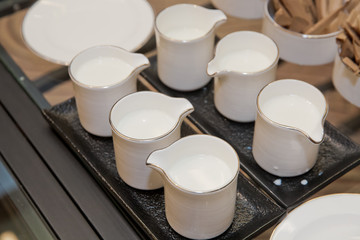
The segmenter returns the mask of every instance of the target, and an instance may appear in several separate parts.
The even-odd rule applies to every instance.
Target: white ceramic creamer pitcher
[[[243,122],[250,122],[255,120],[256,116],[256,98],[260,90],[267,84],[274,80],[276,76],[276,72],[279,55],[277,46],[273,40],[263,34],[251,31],[239,31],[228,34],[220,40],[216,47],[215,58],[208,63],[207,72],[210,76],[215,77],[214,84],[214,103],[217,110],[226,117],[234,121]]]
[[[324,138],[324,122],[328,111],[328,107],[324,95],[315,87],[303,81],[290,79],[285,79],[272,82],[262,89],[257,99],[257,118],[255,122],[253,145],[253,155],[255,160],[263,169],[272,174],[282,177],[290,177],[302,174],[310,170],[315,164],[317,159],[319,147]]]
[[[240,165],[237,153],[228,143],[221,139],[213,136],[212,135],[193,135],[182,138],[166,148],[152,153],[147,160],[147,165],[156,170],[162,175],[164,180],[165,202],[165,210],[167,221],[174,230],[180,234],[188,238],[199,239],[206,239],[216,237],[225,231],[231,224],[234,217],[237,187],[237,178]]]
[[[150,66],[148,59],[144,55],[136,53],[129,52],[121,48],[113,46],[97,46],[85,50],[74,57],[69,66],[69,74],[72,79],[78,113],[81,124],[85,130],[95,135],[106,137],[110,137],[112,133],[109,121],[109,116],[110,110],[114,103],[125,95],[132,93],[136,91],[136,80],[139,73],[144,69]]]
[[[162,178],[157,172],[146,166],[146,160],[149,154],[155,150],[166,147],[180,138],[180,129],[184,118],[194,110],[190,102],[184,98],[175,98],[159,93],[147,91],[140,91],[126,96],[118,101],[111,110],[110,117],[110,122],[113,132],[113,140],[117,170],[121,178],[129,185],[135,188],[145,190],[157,189],[163,186]]]
[[[207,64],[213,56],[215,34],[214,30],[218,25],[226,20],[225,14],[221,10],[207,9],[200,6],[189,4],[179,4],[168,7],[158,14],[155,23],[156,43],[157,47],[158,73],[160,79],[164,84],[173,89],[181,91],[190,91],[198,89],[204,86],[210,81],[210,77],[206,73],[206,68]]]

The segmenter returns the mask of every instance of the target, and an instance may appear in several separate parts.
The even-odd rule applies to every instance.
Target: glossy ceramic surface
[[[239,18],[252,19],[258,19],[263,17],[264,7],[266,0],[211,0],[211,3],[217,8],[223,11],[228,15]]]
[[[332,76],[332,81],[337,91],[347,100],[351,103],[358,107],[360,107],[360,76],[355,75],[341,60],[338,54],[337,54],[335,58],[335,61]]]
[[[267,84],[275,80],[277,65],[279,58],[279,51],[273,40],[260,33],[249,31],[240,31],[238,32],[230,33],[219,41],[216,47],[215,58],[210,61],[207,67],[207,72],[210,76],[215,77],[214,84],[214,102],[217,109],[224,116],[234,121],[243,122],[250,122],[255,120],[256,116],[256,98],[260,90]]]
[[[22,29],[23,37],[28,47],[41,57],[49,61],[60,64],[68,65],[74,56],[85,49],[98,45],[112,45],[124,48],[129,51],[135,51],[144,45],[149,39],[153,33],[154,19],[154,15],[151,5],[145,0],[120,1],[112,0],[65,0],[61,1],[45,0],[41,0],[34,3],[27,13],[24,19]]]
[[[307,239],[311,240],[320,239],[327,239],[331,240],[342,239],[356,239],[360,238],[360,230],[359,226],[360,220],[360,207],[359,203],[360,199],[360,194],[334,194],[315,198],[301,205],[289,213],[283,221],[276,227],[271,236],[271,240],[284,240]]]
[[[204,86],[210,81],[210,77],[206,73],[206,68],[207,64],[213,56],[215,35],[214,31],[217,26],[226,20],[225,14],[221,10],[207,9],[200,6],[188,4],[178,4],[167,8],[158,14],[155,24],[156,41],[158,56],[158,71],[161,81],[170,88],[180,91],[190,91],[198,89]]]
[[[120,48],[112,46],[97,46],[85,50],[74,57],[68,69],[73,85],[80,121],[83,127],[89,132],[98,136],[109,137],[112,133],[108,118],[111,108],[117,100],[128,94],[132,93],[136,91],[136,80],[139,72],[148,67],[150,64],[148,60],[144,55],[136,53],[132,53]],[[104,76],[99,76],[98,85],[92,85],[84,83],[81,79],[77,79],[77,74],[80,68],[90,61],[98,59],[100,57],[107,57],[120,60],[129,65],[130,70],[129,75],[118,79],[118,82],[108,85],[101,85],[102,78],[106,78],[106,74],[112,74],[110,73],[105,73]]]
[[[155,150],[164,148],[180,138],[180,129],[184,118],[195,109],[188,100],[181,98],[172,98],[160,93],[145,91],[140,91],[126,96],[118,101],[111,110],[110,115],[110,122],[113,134],[113,140],[116,164],[119,175],[127,184],[137,189],[150,190],[159,188],[163,186],[163,182],[160,175],[150,168],[145,165],[146,159],[150,153]],[[165,114],[169,116],[174,120],[173,124],[162,133],[148,137],[133,137],[125,133],[128,129],[120,129],[118,124],[130,114],[146,110],[161,112],[160,118]],[[129,122],[136,128],[142,128],[145,122],[147,129],[153,129],[163,127],[158,125],[160,121],[153,121],[145,115],[137,115]],[[133,125],[133,121],[137,125]]]
[[[323,126],[328,109],[325,97],[317,88],[303,81],[290,79],[286,79],[273,82],[269,84],[261,90],[257,99],[257,117],[255,123],[253,146],[252,152],[255,160],[263,169],[272,174],[282,177],[291,177],[300,175],[306,173],[315,165],[317,158],[320,144],[324,138],[324,133]],[[287,116],[294,113],[290,111],[285,111],[278,120],[269,115],[265,111],[265,106],[272,100],[279,97],[287,97],[280,100],[289,101],[288,97],[298,96],[305,101],[305,105],[300,105],[291,100],[291,109],[296,109],[297,112],[303,113],[294,120],[290,120],[290,124],[282,122],[294,116]],[[311,133],[305,130],[296,123],[303,123],[308,121],[311,126]],[[275,108],[283,107],[282,105],[274,105],[276,116],[283,111]],[[313,116],[311,111],[313,106],[316,114]],[[295,125],[291,124],[295,122]]]
[[[289,62],[301,65],[319,65],[329,63],[334,61],[337,49],[336,41],[335,40],[340,31],[327,34],[317,35],[310,35],[302,34],[288,30],[284,28],[274,21],[273,17],[274,15],[274,10],[272,0],[267,0],[265,7],[262,29],[262,32],[274,40],[278,45],[280,53],[280,58]]]

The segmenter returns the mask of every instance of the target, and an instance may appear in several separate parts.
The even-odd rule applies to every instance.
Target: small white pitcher
[[[168,7],[158,14],[155,24],[156,41],[158,53],[157,57],[158,63],[158,74],[161,81],[170,88],[181,91],[190,91],[198,89],[204,86],[210,81],[210,77],[206,73],[206,65],[213,56],[215,33],[215,27],[226,20],[225,14],[219,10],[207,9],[200,6],[189,4],[179,4]]]
[[[310,170],[315,164],[317,159],[319,147],[324,138],[324,124],[328,109],[327,103],[323,94],[315,87],[303,81],[290,79],[285,79],[272,82],[262,89],[257,100],[257,118],[255,122],[253,145],[253,155],[256,162],[266,171],[277,176],[284,177],[290,177],[300,175]]]
[[[256,98],[260,90],[267,84],[275,80],[277,65],[279,58],[279,52],[277,46],[273,40],[263,34],[251,31],[240,31],[229,34],[219,41],[216,48],[215,58],[208,63],[207,72],[210,76],[215,77],[214,86],[214,102],[215,106],[220,113],[231,120],[241,122],[250,122],[255,120],[256,116]]]
[[[161,188],[163,184],[161,177],[157,172],[151,169],[146,166],[146,160],[149,154],[155,150],[166,147],[180,138],[181,125],[184,118],[194,110],[190,102],[184,98],[175,98],[159,93],[147,91],[141,91],[126,96],[118,101],[111,110],[110,115],[110,122],[113,133],[113,140],[117,170],[121,178],[129,185],[135,188],[145,190],[149,190]]]
[[[221,139],[213,136],[212,135],[193,135],[182,138],[165,149],[155,151],[147,158],[147,165],[156,170],[162,175],[164,180],[165,202],[165,210],[167,221],[174,230],[180,234],[188,238],[199,239],[206,239],[216,237],[225,231],[231,224],[234,218],[237,187],[237,179],[240,165],[237,153],[228,143]]]
[[[124,96],[131,93],[136,92],[136,80],[139,73],[144,69],[150,66],[149,60],[144,55],[136,53],[132,53],[118,47],[112,46],[97,46],[85,50],[74,57],[69,66],[69,74],[72,79],[78,113],[80,122],[84,129],[94,135],[105,137],[110,137],[112,133],[108,118],[111,108],[115,102]]]

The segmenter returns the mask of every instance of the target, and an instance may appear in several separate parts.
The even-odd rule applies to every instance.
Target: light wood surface
[[[25,9],[6,16],[0,19],[0,42],[18,65],[31,80],[35,80],[46,74],[58,69],[63,68],[63,66],[51,63],[44,60],[37,56],[27,48],[21,36],[21,28],[22,22],[27,10]],[[332,63],[319,66],[301,66],[294,64],[283,62],[278,67],[277,79],[291,78],[300,79],[310,83],[316,86],[331,86]],[[356,118],[360,121],[360,109],[349,103],[337,92],[333,88],[329,88],[324,94],[328,102],[330,111],[326,119],[338,128],[344,128]],[[360,167],[359,166],[338,179],[313,196],[314,197],[332,193],[351,192],[360,193]],[[220,38],[231,32],[242,30],[246,30],[261,31],[261,19],[253,20],[240,19],[229,16],[227,22],[218,28],[216,34]],[[73,96],[72,83],[68,80],[44,93],[45,98],[53,105],[63,102]],[[190,0],[186,1],[176,0],[149,0],[156,15],[163,9],[168,6],[178,3],[194,3],[200,5],[210,4],[209,0]],[[347,134],[355,142],[360,144],[360,122],[357,127]],[[273,227],[256,238],[257,239],[269,239]]]

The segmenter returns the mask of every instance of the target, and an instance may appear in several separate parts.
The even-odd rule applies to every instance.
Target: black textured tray
[[[265,171],[257,165],[252,155],[252,146],[254,123],[238,123],[227,119],[221,115],[215,108],[213,100],[213,84],[212,80],[207,86],[199,90],[190,92],[183,92],[175,91],[165,86],[159,79],[157,75],[157,65],[156,56],[150,58],[151,66],[140,74],[159,91],[164,93],[170,96],[187,98],[193,105],[195,110],[188,118],[201,130],[206,133],[217,136],[225,140],[231,144],[239,154],[241,161],[241,168],[271,196],[282,205],[289,209],[294,207],[313,194],[351,169],[360,164],[360,147],[342,134],[328,122],[325,123],[325,141],[320,145],[319,156],[316,165],[308,172],[300,176],[288,178],[280,178],[270,174]]]
[[[163,189],[151,191],[147,191],[137,190],[126,185],[118,175],[116,168],[112,142],[112,138],[105,138],[97,137],[86,132],[81,126],[78,117],[74,98],[69,100],[43,112],[50,124],[58,133],[78,156],[88,169],[98,181],[112,196],[116,202],[126,213],[137,226],[148,237],[154,239],[183,239],[183,237],[176,233],[167,223],[165,215]],[[260,191],[241,174],[239,174],[238,181],[238,190],[236,204],[236,211],[233,223],[227,231],[218,237],[218,239],[249,239],[262,232],[276,223],[285,214],[285,209],[279,205]],[[183,136],[195,133],[188,125],[183,123],[182,130]]]

